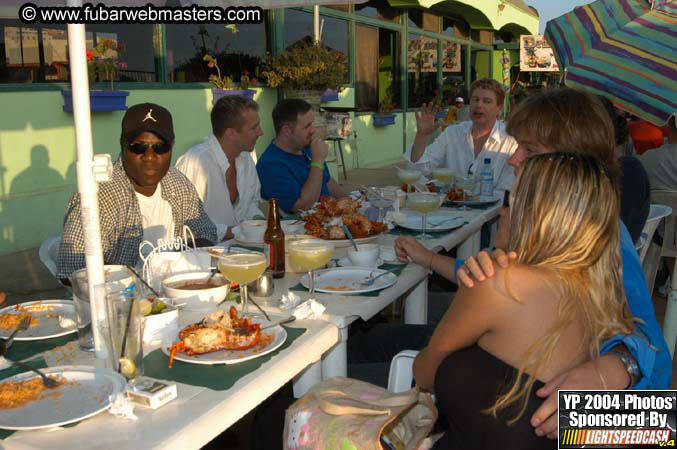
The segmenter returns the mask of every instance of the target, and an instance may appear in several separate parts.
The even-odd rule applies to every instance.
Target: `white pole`
[[[320,18],[319,9],[319,5],[314,5],[313,9],[314,21],[314,41],[319,43],[320,39],[320,21],[319,16]]]
[[[81,207],[81,216],[85,247],[86,265],[91,311],[91,326],[94,339],[94,346],[97,358],[107,360],[108,356],[108,346],[102,331],[107,328],[106,317],[104,277],[101,238],[99,224],[99,209],[96,183],[93,170],[93,149],[91,129],[90,107],[86,53],[85,26],[81,24],[71,24],[67,25],[69,50],[71,82],[73,94],[73,104],[77,149],[77,178]],[[69,6],[82,6],[82,0],[69,0]]]

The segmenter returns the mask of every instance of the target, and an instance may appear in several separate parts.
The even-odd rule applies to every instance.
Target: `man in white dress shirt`
[[[210,219],[216,224],[218,240],[232,238],[232,228],[247,220],[263,215],[258,206],[260,198],[260,184],[255,165],[251,155],[257,140],[263,133],[261,128],[257,102],[239,96],[225,96],[218,100],[211,112],[212,133],[201,143],[191,148],[177,160],[176,167],[192,181]]]
[[[503,107],[504,89],[497,81],[489,79],[480,79],[472,83],[470,98],[470,121],[462,122],[448,127],[429,145],[430,138],[435,130],[435,107],[431,104],[424,104],[421,113],[416,112],[417,131],[413,145],[405,153],[404,158],[415,163],[431,162],[432,167],[447,167],[453,169],[458,177],[471,175],[479,179],[481,169],[485,158],[490,158],[494,173],[494,188],[498,195],[502,195],[504,190],[510,190],[514,180],[514,169],[507,164],[508,158],[515,152],[517,145],[515,139],[506,133],[504,123],[496,120]]]

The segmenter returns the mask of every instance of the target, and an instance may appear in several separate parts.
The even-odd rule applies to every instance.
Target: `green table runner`
[[[387,264],[387,263],[380,266],[379,269],[385,270],[398,269],[393,272],[394,275],[399,276],[404,268],[406,267],[406,264]],[[381,289],[375,291],[364,293],[359,294],[359,296],[374,297],[379,297]],[[308,290],[299,282],[298,284],[290,288],[291,291],[300,291],[307,292]],[[337,294],[341,294],[341,292],[337,291]]]
[[[144,375],[155,378],[169,380],[191,385],[204,387],[214,390],[228,390],[236,381],[257,369],[281,351],[287,348],[300,336],[306,332],[306,328],[292,328],[284,327],[287,332],[287,338],[284,344],[273,352],[241,363],[228,365],[224,364],[212,365],[197,365],[174,360],[172,369],[168,368],[169,358],[160,348],[152,352],[144,358]]]
[[[71,333],[71,334],[49,339],[29,341],[15,341],[7,353],[7,358],[13,360],[23,360],[31,357],[39,353],[45,352],[64,345],[74,340],[77,340],[77,333]]]

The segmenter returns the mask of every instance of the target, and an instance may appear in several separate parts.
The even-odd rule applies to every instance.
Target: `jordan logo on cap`
[[[151,120],[154,122],[158,122],[157,121],[152,115],[152,113],[153,109],[151,108],[146,115],[142,121],[143,122],[150,119]]]

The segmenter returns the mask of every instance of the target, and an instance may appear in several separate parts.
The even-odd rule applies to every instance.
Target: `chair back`
[[[52,274],[54,276],[56,276],[57,270],[56,266],[56,262],[58,255],[59,249],[62,239],[62,235],[58,235],[49,238],[44,241],[41,245],[39,249],[39,257],[41,261]]]
[[[664,226],[656,226],[658,230],[662,230],[663,238],[663,244],[660,246],[653,242],[653,238],[648,238],[643,249],[645,253],[642,262],[642,266],[650,293],[654,292],[653,291],[656,275],[661,256],[673,256],[677,255],[677,245],[675,242],[675,217],[677,217],[677,191],[656,190],[651,192],[651,200],[652,204],[658,204],[666,206],[672,209],[672,213],[664,218]],[[657,224],[660,225],[660,220]]]
[[[638,243],[636,247],[640,257],[640,261],[643,262],[645,258],[649,245],[653,238],[656,229],[662,219],[668,216],[672,213],[672,208],[663,204],[651,204],[649,215],[643,229]]]

